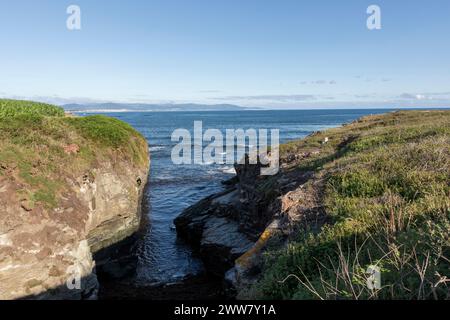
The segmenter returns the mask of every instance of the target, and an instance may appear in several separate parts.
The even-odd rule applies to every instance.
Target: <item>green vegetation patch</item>
[[[143,137],[129,125],[119,120],[102,116],[79,117],[65,116],[63,109],[55,106],[27,101],[0,100],[0,134],[2,141],[0,148],[0,175],[9,175],[25,185],[24,190],[19,190],[20,198],[26,200],[32,205],[39,203],[49,208],[55,208],[66,184],[65,176],[72,175],[83,175],[99,163],[108,162],[114,164],[119,160],[127,162],[132,166],[146,165],[148,150],[147,143]],[[69,152],[72,146],[75,151]]]
[[[268,250],[262,279],[247,294],[254,298],[299,299],[448,299],[450,290],[450,179],[450,111],[407,111],[367,117],[344,127],[323,132],[312,137],[289,145],[286,152],[298,152],[304,148],[319,148],[320,153],[304,161],[290,170],[316,169],[316,174],[325,180],[321,199],[330,222],[324,225],[319,233],[312,233],[307,230],[300,231],[296,240],[290,242],[289,247]],[[376,266],[381,272],[381,288],[370,288],[367,284],[369,266]],[[330,136],[330,143],[325,146],[318,146],[317,140]]]
[[[45,116],[60,117],[64,116],[64,110],[61,108],[53,105],[28,101],[6,100],[0,99],[0,118],[11,117],[22,115],[36,115]]]
[[[95,115],[93,116],[75,118],[67,118],[65,121],[75,128],[76,128],[79,133],[86,138],[104,145],[110,147],[118,148],[127,144],[136,135],[136,131],[129,125],[117,119],[111,118],[101,115]]]
[[[123,156],[128,157],[137,164],[144,164],[147,160],[147,143],[144,137],[128,124],[117,119],[108,117],[101,115],[93,115],[95,116],[66,118],[64,121],[77,131],[79,135],[92,142],[96,147],[105,148],[111,148],[121,152]]]

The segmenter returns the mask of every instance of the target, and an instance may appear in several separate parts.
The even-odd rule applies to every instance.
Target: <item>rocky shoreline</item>
[[[307,190],[303,188],[304,183],[315,179],[314,173],[310,171],[296,171],[284,170],[293,164],[311,156],[311,152],[299,155],[289,155],[281,160],[282,167],[281,172],[274,176],[260,176],[261,164],[249,164],[248,158],[245,164],[235,166],[237,174],[234,178],[224,182],[225,191],[210,196],[188,208],[174,221],[178,235],[190,243],[194,249],[198,251],[209,273],[223,278],[230,287],[239,295],[258,279],[262,268],[264,251],[268,246],[273,245],[279,246],[284,244],[298,227],[302,225],[301,221],[309,220],[308,225],[320,227],[324,222],[324,210],[315,198],[317,190]],[[320,180],[316,180],[315,185],[320,184]],[[315,155],[321,150],[314,150]]]
[[[259,176],[259,165],[236,165],[237,176],[226,184],[226,191],[210,196],[187,209],[175,220],[179,236],[187,240],[198,251],[210,273],[220,276],[235,289],[237,299],[399,299],[443,299],[448,298],[448,286],[437,288],[433,285],[448,277],[448,258],[441,252],[448,252],[448,187],[441,182],[448,179],[448,133],[448,111],[405,111],[365,117],[337,128],[314,133],[303,139],[280,146],[280,172],[274,176]],[[434,257],[433,268],[440,271],[427,273],[429,286],[425,293],[421,284],[424,275],[415,269],[416,262],[398,267],[399,251],[391,251],[392,246],[406,249],[402,262],[416,256],[417,240],[407,239],[425,239],[420,249],[422,257],[429,262],[430,248],[440,241]],[[375,294],[366,285],[367,269],[375,261],[388,268],[383,275],[389,278],[395,290],[381,289]],[[352,296],[347,293],[356,288],[360,293]],[[409,222],[404,225],[405,212],[409,212]],[[364,281],[341,281],[350,278]]]

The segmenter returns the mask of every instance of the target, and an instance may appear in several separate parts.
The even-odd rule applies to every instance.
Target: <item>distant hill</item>
[[[153,111],[236,111],[257,109],[259,108],[249,108],[228,104],[207,105],[197,104],[137,104],[115,103],[97,103],[93,104],[67,104],[62,106],[66,111],[73,112],[121,112],[132,111],[136,112]]]

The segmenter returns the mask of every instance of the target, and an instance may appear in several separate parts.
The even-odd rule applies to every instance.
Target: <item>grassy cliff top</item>
[[[32,115],[51,116],[60,117],[64,116],[64,110],[59,107],[47,104],[29,101],[11,100],[4,100],[0,99],[0,118],[11,117],[22,115]]]
[[[0,100],[0,135],[2,139],[0,146],[0,178],[8,177],[25,186],[23,192],[31,204],[40,203],[49,207],[56,207],[58,194],[64,189],[65,177],[69,174],[75,176],[85,175],[91,169],[107,163],[113,165],[118,162],[126,162],[130,166],[146,166],[148,159],[148,150],[147,143],[143,137],[129,125],[119,120],[103,116],[94,116],[82,117],[66,116],[63,109],[56,106],[28,101]]]
[[[286,144],[280,148],[285,165],[283,174],[309,171],[314,172],[314,177],[303,186],[308,193],[314,194],[319,204],[316,215],[326,213],[319,230],[312,228],[300,228],[287,248],[268,250],[262,280],[250,290],[251,297],[294,299],[366,299],[377,298],[400,299],[420,299],[449,298],[450,260],[450,111],[402,111],[379,115],[368,116],[345,126],[313,134],[305,139]],[[368,276],[366,269],[372,265],[381,269],[381,289],[370,290],[366,284]],[[305,153],[309,155],[297,161],[291,156]],[[297,205],[301,211],[303,199]]]

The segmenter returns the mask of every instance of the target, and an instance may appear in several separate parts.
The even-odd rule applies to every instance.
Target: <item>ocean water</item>
[[[148,217],[148,223],[138,243],[138,265],[135,282],[139,285],[148,285],[177,282],[188,276],[200,273],[203,269],[202,263],[192,252],[189,246],[177,237],[173,221],[184,209],[211,194],[222,190],[221,181],[233,177],[233,167],[229,165],[174,165],[171,160],[171,149],[177,143],[171,141],[172,132],[179,127],[193,131],[194,121],[202,121],[204,130],[211,128],[222,130],[229,129],[280,129],[280,143],[305,137],[312,132],[338,126],[344,123],[350,122],[364,115],[388,112],[390,110],[322,110],[260,111],[194,112],[112,113],[106,115],[120,119],[130,124],[144,135],[148,142],[152,160],[149,187],[145,196],[149,206],[144,214]]]

